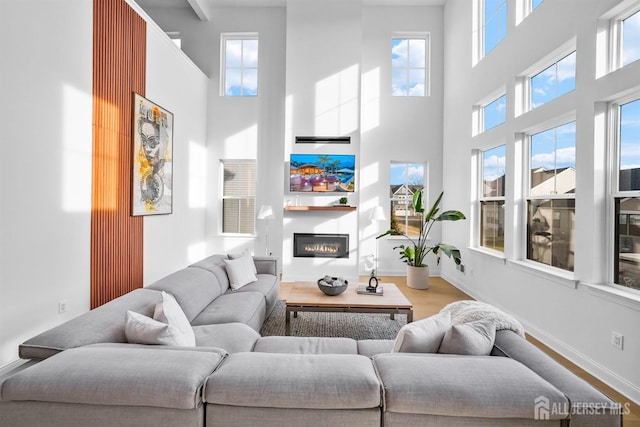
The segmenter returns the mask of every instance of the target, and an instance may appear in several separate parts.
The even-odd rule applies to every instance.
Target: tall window
[[[614,283],[636,289],[640,289],[640,98],[631,102],[619,105],[615,110],[617,126],[617,177],[617,191],[614,195],[615,215],[617,220],[615,225],[614,268]]]
[[[640,11],[637,11],[621,21],[622,25],[621,64],[623,66],[624,66],[640,59]]]
[[[424,189],[425,183],[425,165],[422,163],[410,163],[392,162],[390,166],[390,227],[410,236],[418,236],[421,225],[421,219],[418,213],[413,210],[412,205],[412,200],[415,193]]]
[[[255,160],[222,160],[223,169],[222,210],[222,233],[245,234],[253,234],[255,230],[255,219],[256,213],[255,208],[256,186],[256,164]]]
[[[483,116],[482,120],[483,126],[483,130],[485,131],[505,122],[506,116],[506,95],[503,95],[498,98],[487,104],[482,107],[482,112]]]
[[[527,258],[531,260],[573,272],[574,264],[575,196],[576,182],[576,132],[575,121],[531,135],[529,161],[530,171],[527,204]]]
[[[224,34],[221,36],[222,48],[222,73],[221,71],[222,93],[225,96],[257,96],[258,92],[258,38],[256,34]]]
[[[504,225],[505,181],[505,144],[482,152],[481,162],[482,184],[480,199],[480,246],[499,251],[504,251]]]
[[[391,47],[392,81],[392,96],[424,96],[428,95],[427,68],[428,62],[429,36],[425,34],[419,37],[412,37],[392,38]]]
[[[507,21],[507,4],[506,0],[483,0],[483,23],[482,27],[483,33],[483,42],[484,46],[483,53],[485,56],[491,51],[506,37]]]
[[[576,53],[575,51],[561,59],[539,73],[530,78],[530,108],[533,109],[538,107],[575,89],[576,65]]]
[[[543,1],[544,0],[531,0],[531,8],[532,10],[538,7]]]

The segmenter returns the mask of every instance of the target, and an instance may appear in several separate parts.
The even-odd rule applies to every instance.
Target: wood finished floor
[[[430,278],[429,290],[417,290],[407,287],[405,277],[391,277],[381,276],[381,283],[387,282],[395,283],[414,306],[414,320],[418,320],[437,313],[446,305],[452,302],[472,298],[443,279],[439,278]],[[640,427],[640,406],[633,403],[627,398],[549,348],[534,338],[527,334],[527,339],[561,364],[612,398],[623,404],[627,404],[631,412],[624,416],[624,427]],[[294,283],[282,282],[280,289],[280,299],[284,299]],[[361,279],[364,283],[369,278],[362,276]]]

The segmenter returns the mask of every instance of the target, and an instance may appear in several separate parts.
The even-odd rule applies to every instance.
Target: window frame
[[[256,209],[257,189],[257,161],[254,159],[220,159],[220,187],[219,208],[218,212],[220,213],[219,230],[219,235],[231,237],[235,236],[242,237],[254,237],[257,235],[256,224],[256,217],[257,213]],[[231,164],[238,164],[249,163],[254,165],[255,169],[256,179],[253,184],[253,189],[254,195],[234,196],[225,196],[225,181],[224,176],[226,163]],[[228,232],[224,230],[224,200],[253,200],[254,207],[254,211],[252,215],[253,225],[253,232],[248,233],[234,232]]]
[[[617,14],[609,20],[609,38],[608,73],[618,70],[632,64],[640,59],[638,59],[626,65],[622,64],[623,58],[623,21],[640,12],[640,4],[636,4]]]
[[[631,198],[640,198],[640,189],[634,190],[620,190],[620,164],[621,122],[620,112],[623,105],[637,101],[640,101],[640,90],[634,90],[633,92],[623,97],[618,98],[608,103],[607,109],[608,135],[607,133],[609,160],[607,164],[609,169],[608,178],[609,183],[608,187],[607,206],[607,229],[608,233],[607,238],[607,281],[609,285],[619,290],[631,293],[635,295],[640,295],[640,289],[636,289],[622,284],[616,283],[616,267],[618,251],[616,247],[617,237],[616,235],[618,218],[616,214],[616,202],[618,199]]]
[[[532,80],[552,67],[555,67],[557,73],[558,64],[570,56],[574,54],[577,56],[577,49],[573,48],[573,49],[558,56],[558,58],[543,68],[537,68],[538,71],[527,75],[525,80],[526,92],[525,103],[526,101],[526,111],[531,111],[575,91],[577,86],[576,77],[577,79],[577,59],[576,60],[576,65],[574,68],[574,88],[570,91],[559,95],[557,94],[558,88],[558,80],[556,77],[556,83],[555,87],[556,95],[547,101],[535,107],[532,104]]]
[[[506,108],[507,102],[506,93],[502,91],[502,94],[496,97],[490,101],[480,105],[479,112],[479,123],[480,127],[479,132],[480,133],[484,132],[499,126],[506,123]],[[487,107],[495,102],[500,101],[498,100],[504,98],[505,112],[505,116],[503,121],[497,123],[493,126],[489,128],[486,128],[485,123],[486,114],[485,113]]]
[[[391,98],[425,98],[431,96],[431,32],[395,32],[391,35],[390,44],[391,49],[390,54],[390,86]],[[408,58],[406,67],[393,67],[393,41],[396,39],[411,40],[425,40],[424,89],[424,94],[420,95],[411,95],[409,83],[411,82],[410,75],[411,70],[419,70],[423,67],[411,67]],[[405,70],[406,74],[407,92],[405,95],[395,95],[394,90],[393,77],[395,69]]]
[[[574,257],[573,271],[548,264],[529,258],[529,210],[531,201],[548,200],[574,200],[574,215],[576,214],[575,197],[577,190],[572,193],[531,195],[531,158],[532,136],[564,126],[570,123],[575,123],[576,129],[575,146],[577,159],[578,142],[577,135],[577,121],[574,112],[569,115],[562,116],[550,122],[542,124],[527,132],[523,135],[525,143],[523,155],[522,198],[521,220],[523,225],[522,230],[521,248],[522,260],[527,263],[535,265],[537,269],[544,270],[556,273],[562,276],[571,275],[575,274],[575,252]],[[573,243],[575,246],[575,217],[574,220],[574,239]],[[577,161],[576,163],[576,173],[577,171]],[[557,150],[557,144],[554,150]],[[555,167],[557,171],[557,163]]]
[[[485,52],[486,46],[486,31],[485,12],[486,0],[479,0],[478,14],[478,18],[479,38],[478,37],[479,57],[480,59],[484,58],[498,46],[499,46],[502,41],[506,39],[507,35],[509,22],[508,5],[508,0],[498,0],[502,2],[496,11],[498,11],[497,15],[500,15],[499,11],[503,6],[506,10],[505,14],[506,16],[504,24],[505,30],[505,36],[499,40],[493,48],[487,52]]]
[[[259,96],[260,57],[259,36],[258,32],[247,32],[243,33],[221,33],[220,38],[220,96],[232,98],[251,98]],[[245,67],[242,62],[239,67],[227,67],[227,41],[238,40],[242,42],[255,40],[258,44],[257,61],[255,67]],[[227,78],[227,72],[228,68],[239,69],[241,78],[240,91],[240,95],[227,94],[226,88]],[[255,70],[256,74],[256,94],[244,94],[244,86],[243,82],[245,70]],[[241,48],[241,59],[244,54],[244,48]]]
[[[477,210],[478,214],[477,223],[477,236],[476,240],[478,248],[484,251],[491,251],[504,256],[505,252],[504,246],[506,237],[505,236],[506,227],[503,227],[502,238],[503,236],[503,247],[501,251],[493,247],[484,246],[482,240],[482,225],[483,227],[482,216],[483,212],[482,207],[483,202],[498,202],[502,201],[504,206],[506,202],[506,188],[502,195],[494,196],[485,196],[483,191],[484,185],[484,153],[499,149],[503,147],[505,160],[503,180],[503,185],[506,187],[507,174],[506,161],[506,154],[507,146],[505,142],[485,149],[480,149],[477,151],[478,155],[478,177],[477,200]],[[506,221],[506,215],[503,220]]]

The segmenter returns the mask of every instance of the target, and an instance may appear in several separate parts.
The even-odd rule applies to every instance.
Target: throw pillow
[[[489,319],[485,319],[451,326],[444,336],[438,352],[442,353],[468,355],[490,355],[494,344],[496,331],[495,325],[493,321]]]
[[[144,315],[128,310],[126,314],[125,323],[125,334],[129,343],[160,345],[183,346],[183,340],[177,328],[165,323],[160,322]]]
[[[256,274],[254,272],[255,265],[254,265],[252,257],[248,255],[244,255],[240,257],[232,260],[223,259],[232,290],[236,290],[244,286],[257,280]]]
[[[196,345],[195,336],[192,328],[183,310],[172,295],[162,291],[162,301],[156,304],[154,312],[153,319],[176,328],[179,333],[178,339],[182,343],[178,345],[192,347]]]
[[[228,254],[227,257],[231,260],[239,258],[246,255],[247,256],[251,257],[252,261],[253,270],[254,274],[257,274],[257,270],[254,262],[253,261],[253,257],[249,251],[248,249],[244,249],[241,254]]]
[[[410,323],[402,327],[398,333],[392,351],[393,352],[426,353],[436,353],[441,343],[446,332],[449,328],[451,324],[451,317],[449,311],[445,311],[424,319]]]

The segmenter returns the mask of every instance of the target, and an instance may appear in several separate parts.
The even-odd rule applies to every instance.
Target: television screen
[[[355,188],[355,155],[313,154],[291,154],[290,159],[290,192],[353,192]]]

